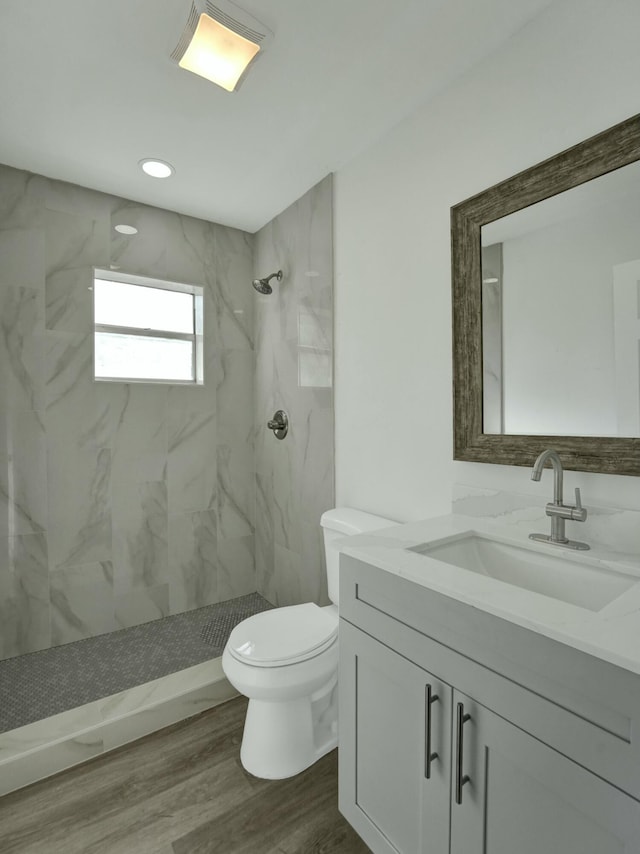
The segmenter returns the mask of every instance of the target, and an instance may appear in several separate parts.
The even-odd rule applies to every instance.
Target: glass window
[[[105,380],[194,383],[202,383],[202,289],[198,287],[96,270],[94,278],[95,364],[95,378]]]
[[[134,327],[144,329],[158,329],[176,332],[193,333],[194,295],[157,288],[96,279],[94,292],[95,304],[95,324],[104,324]]]

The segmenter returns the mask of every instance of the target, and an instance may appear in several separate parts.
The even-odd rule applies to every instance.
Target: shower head
[[[269,283],[271,279],[275,277],[277,281],[281,281],[283,276],[282,269],[262,279],[254,279],[252,283],[255,290],[263,294],[272,294],[272,288]]]

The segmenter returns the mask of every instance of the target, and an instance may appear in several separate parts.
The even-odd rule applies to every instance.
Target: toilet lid
[[[320,607],[312,603],[278,608],[257,614],[245,620],[233,629],[226,647],[235,658],[249,664],[259,666],[274,666],[295,663],[317,655],[334,642],[338,632],[338,619],[335,612]]]

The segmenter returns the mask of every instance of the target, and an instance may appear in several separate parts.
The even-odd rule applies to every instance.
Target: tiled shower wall
[[[0,167],[0,659],[131,626],[254,591],[253,349],[252,237],[242,232],[5,167]],[[92,378],[92,266],[202,285],[205,290],[205,386],[199,387],[94,382]],[[135,225],[139,233],[129,238],[114,231],[117,222]]]
[[[282,268],[283,282],[272,281],[273,295],[257,297],[255,313],[256,563],[258,591],[277,606],[309,601],[327,603],[326,581],[322,535],[319,523],[322,512],[334,505],[334,417],[332,380],[333,340],[332,180],[330,175],[256,234],[255,272],[260,278]],[[265,425],[277,409],[286,409],[290,420],[290,434],[280,442]]]

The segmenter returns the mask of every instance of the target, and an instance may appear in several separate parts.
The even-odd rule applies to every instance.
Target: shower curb
[[[221,659],[217,658],[53,716],[0,734],[0,796],[24,787],[115,749],[130,742],[220,704],[238,695],[222,672]]]

